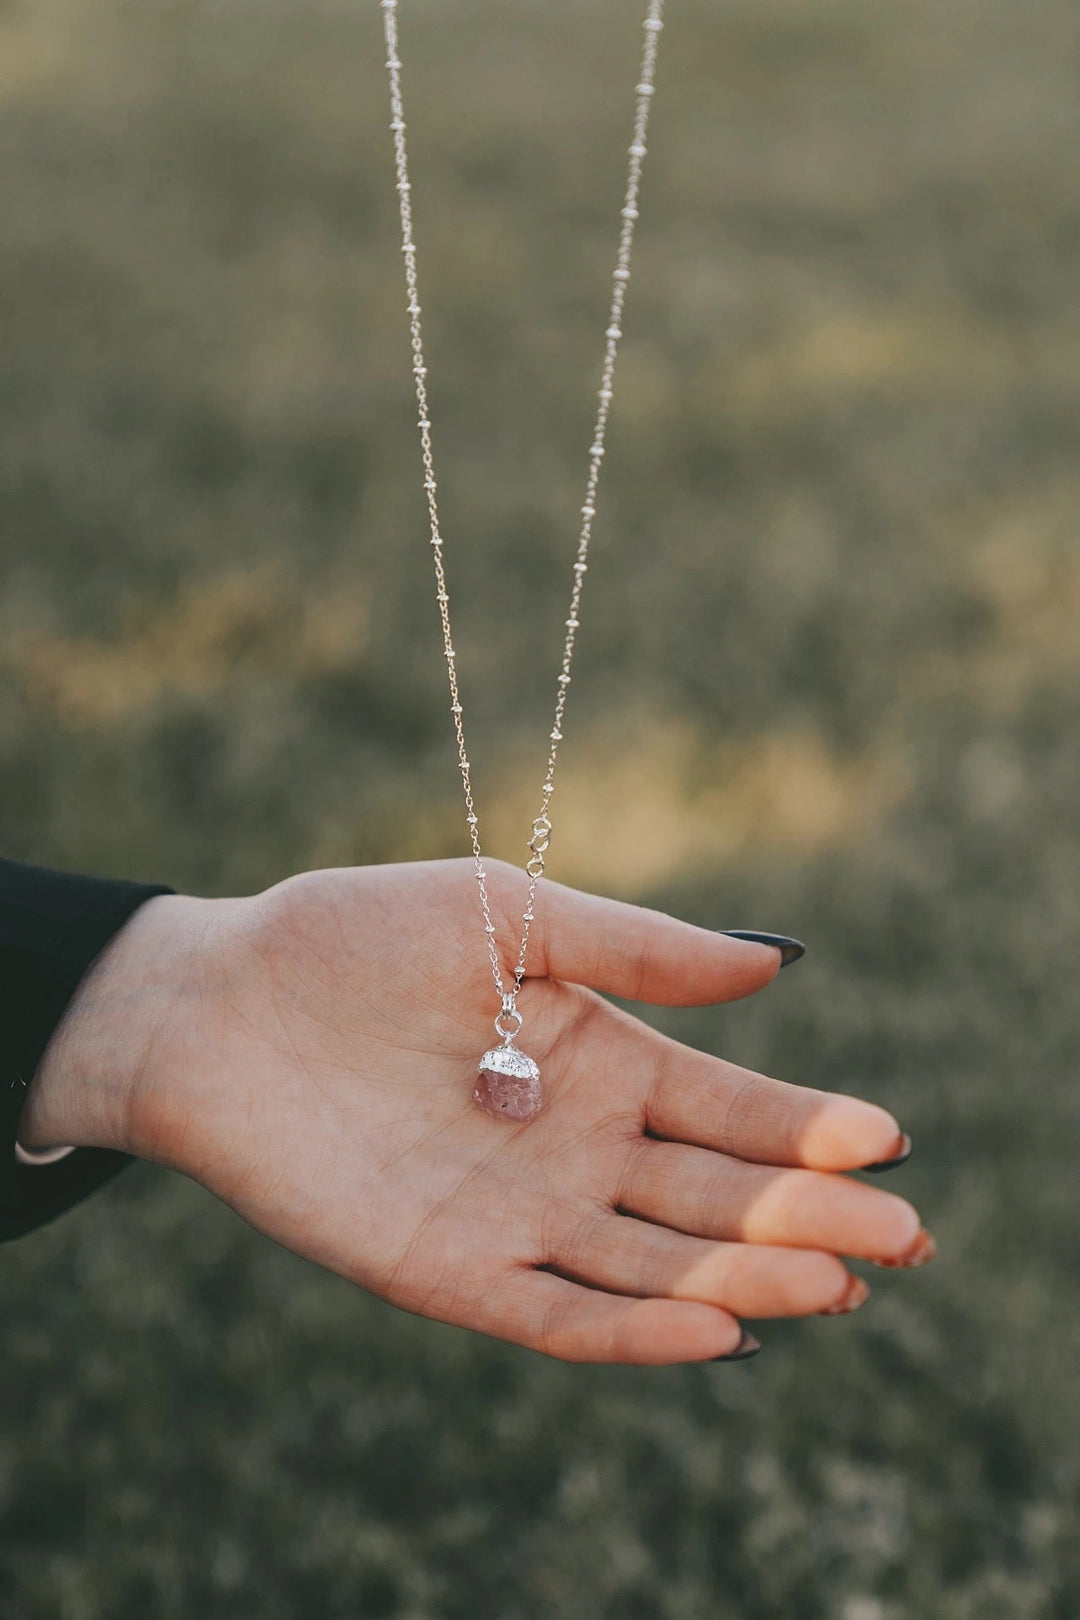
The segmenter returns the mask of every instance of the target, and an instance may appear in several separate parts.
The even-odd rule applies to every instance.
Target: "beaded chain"
[[[664,0],[650,0],[643,26],[644,39],[624,200],[596,413],[591,445],[566,629],[539,812],[532,824],[527,866],[529,885],[522,920],[522,933],[511,989],[505,985],[493,925],[473,791],[471,765],[466,747],[437,498],[421,320],[406,137],[397,14],[400,0],[380,0],[383,17],[396,176],[419,433],[438,602],[451,700],[451,711],[478,889],[493,978],[501,1005],[494,1026],[505,1042],[510,1042],[523,1023],[515,1004],[524,976],[536,895],[552,833],[549,811],[565,712],[598,489],[610,410],[639,197]]]

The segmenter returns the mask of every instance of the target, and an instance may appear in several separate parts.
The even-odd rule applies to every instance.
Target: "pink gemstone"
[[[538,1078],[508,1075],[482,1068],[473,1094],[474,1100],[481,1110],[494,1117],[519,1121],[529,1120],[540,1111],[542,1104],[541,1086]]]

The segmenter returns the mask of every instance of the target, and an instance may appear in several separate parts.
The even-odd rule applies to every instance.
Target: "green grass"
[[[894,1183],[920,1203],[943,1248],[936,1267],[912,1277],[873,1276],[874,1300],[854,1320],[765,1325],[753,1365],[651,1371],[569,1368],[396,1313],[270,1246],[194,1186],[142,1166],[55,1226],[3,1251],[0,1608],[5,1620],[294,1620],[1073,1620],[1080,1611],[1077,1237],[1080,611],[1080,118],[1073,80],[1080,16],[1068,1],[803,5],[800,0],[685,0],[670,8],[616,410],[570,721],[552,874],[647,899],[706,923],[787,929],[808,939],[809,956],[757,1004],[656,1017],[682,1036],[779,1074],[887,1101],[916,1137],[916,1156]],[[309,864],[456,853],[462,840],[414,445],[376,6],[51,0],[1,8],[0,491],[5,539],[0,607],[0,845],[11,855],[163,880],[198,893],[246,892]],[[415,1],[402,9],[422,274],[458,647],[483,795],[501,852],[519,858],[522,788],[538,781],[596,375],[637,39],[625,5]]]

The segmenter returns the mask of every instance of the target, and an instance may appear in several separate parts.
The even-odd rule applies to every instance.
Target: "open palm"
[[[723,1356],[744,1343],[739,1319],[849,1309],[864,1293],[837,1255],[908,1265],[928,1257],[929,1242],[906,1201],[838,1173],[896,1155],[902,1140],[897,1122],[875,1105],[773,1081],[671,1041],[605,1000],[597,991],[668,1005],[719,1003],[761,990],[778,972],[780,952],[547,882],[541,884],[529,977],[521,991],[522,1045],[542,1066],[546,1107],[522,1125],[487,1117],[471,1102],[478,1056],[492,1041],[493,999],[470,861],[448,861],[307,873],[251,899],[206,902],[162,896],[143,907],[143,957],[156,927],[183,953],[174,996],[156,999],[153,1027],[131,1091],[125,1147],[193,1175],[270,1236],[404,1308],[573,1359],[663,1363]],[[526,880],[518,870],[492,862],[489,884],[498,937],[512,944]]]

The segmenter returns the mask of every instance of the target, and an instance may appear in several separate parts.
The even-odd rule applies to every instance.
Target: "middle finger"
[[[749,1164],[709,1150],[646,1138],[634,1149],[617,1200],[619,1208],[638,1217],[700,1237],[821,1250],[896,1265],[919,1251],[921,1227],[917,1211],[901,1197],[833,1173]]]

